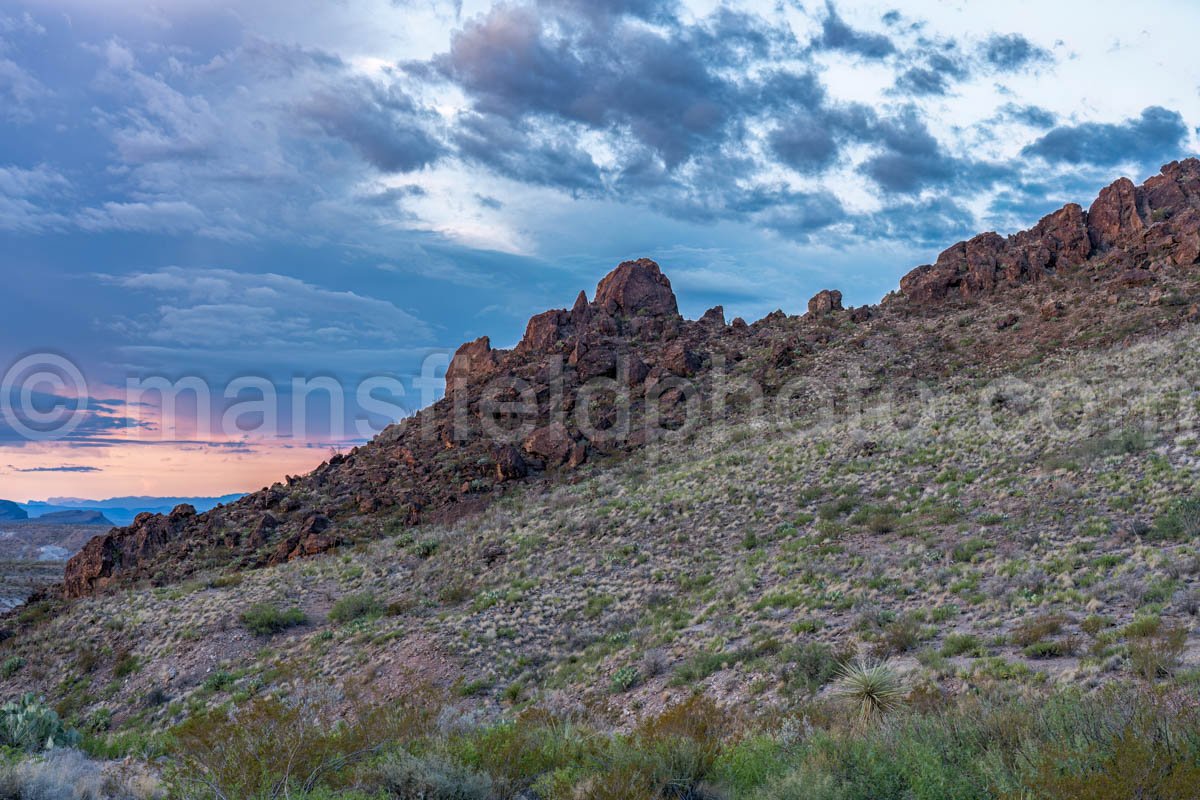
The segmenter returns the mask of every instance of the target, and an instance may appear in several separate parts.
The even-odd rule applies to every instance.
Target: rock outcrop
[[[1113,276],[1131,268],[1150,269],[1156,261],[1178,266],[1194,264],[1200,256],[1200,161],[1193,158],[1165,165],[1161,173],[1139,187],[1124,177],[1102,190],[1087,212],[1073,203],[1047,216],[1031,229],[1006,237],[987,232],[944,250],[933,265],[920,266],[900,280],[900,293],[917,306],[935,306],[948,299],[973,300],[1019,285],[1036,282],[1050,275],[1079,268],[1091,259],[1113,268]]]
[[[842,301],[842,293],[837,290],[823,290],[808,301],[808,313],[814,315],[826,314],[836,311],[843,310]]]
[[[473,341],[464,344],[459,347],[449,365],[445,377],[447,395],[469,382],[483,379],[495,373],[499,365],[499,354],[491,348],[489,337],[483,336]]]
[[[600,282],[596,290],[594,305],[605,312],[614,316],[632,317],[642,315],[654,317],[665,316],[678,316],[677,302],[669,280],[662,272],[658,264],[647,258],[621,264]]]
[[[197,516],[195,509],[189,505],[179,505],[168,515],[140,514],[128,528],[115,529],[106,535],[93,538],[68,562],[64,580],[64,588],[67,596],[78,597],[106,588],[126,568],[148,562],[170,543],[176,541],[189,531]]]

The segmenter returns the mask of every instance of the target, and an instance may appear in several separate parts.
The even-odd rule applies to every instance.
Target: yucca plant
[[[861,660],[845,664],[839,672],[837,694],[857,705],[859,722],[866,725],[880,718],[900,705],[905,691],[903,682],[895,669],[886,661],[870,662]]]

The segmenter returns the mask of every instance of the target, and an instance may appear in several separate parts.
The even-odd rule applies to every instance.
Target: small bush
[[[639,683],[641,679],[641,675],[636,667],[626,666],[617,670],[612,677],[611,682],[612,691],[615,693],[622,693],[631,689]]]
[[[1065,657],[1071,655],[1076,650],[1073,642],[1069,640],[1057,640],[1055,641],[1042,641],[1031,644],[1024,648],[1022,652],[1027,658],[1036,659],[1048,659]]]
[[[214,692],[223,691],[233,686],[236,681],[235,675],[223,669],[215,672],[208,676],[202,684],[204,689]]]
[[[1165,512],[1156,519],[1146,535],[1146,539],[1161,541],[1173,541],[1188,540],[1200,537],[1200,498],[1187,498],[1177,500],[1169,506]]]
[[[959,563],[968,563],[972,561],[976,555],[985,550],[989,547],[988,543],[983,538],[974,537],[958,543],[954,547],[951,553],[952,560]]]
[[[1060,632],[1065,621],[1061,615],[1051,614],[1045,614],[1019,622],[1015,627],[1010,635],[1010,639],[1014,645],[1024,648],[1038,643]]]
[[[308,621],[305,613],[300,609],[296,607],[285,609],[280,609],[270,604],[256,604],[240,614],[240,621],[249,631],[258,636],[269,636],[290,628],[304,624]]]
[[[347,596],[340,599],[333,605],[329,613],[329,620],[334,623],[340,624],[370,617],[379,617],[385,612],[385,608],[372,593],[367,592]]]
[[[115,677],[120,678],[126,677],[138,671],[141,666],[139,659],[129,650],[124,650],[117,653],[113,667],[113,673]]]
[[[884,629],[879,641],[875,643],[874,651],[877,656],[884,657],[906,653],[912,650],[925,638],[925,633],[917,619],[909,616],[888,624]]]
[[[485,774],[476,772],[436,754],[418,757],[404,751],[400,751],[383,760],[375,769],[383,788],[397,798],[419,798],[423,800],[487,800],[493,796],[493,786],[491,778]]]
[[[964,655],[981,656],[985,654],[985,649],[977,637],[971,634],[950,634],[945,637],[941,652],[944,657],[955,657]]]
[[[9,679],[15,675],[25,666],[26,662],[24,658],[14,655],[6,659],[0,667],[0,675],[5,679]]]
[[[830,646],[822,643],[810,642],[789,653],[788,658],[794,665],[789,671],[790,682],[794,683],[807,692],[816,692],[832,681],[838,674],[849,655],[836,653]]]
[[[1158,627],[1152,635],[1136,638],[1131,641],[1128,648],[1130,663],[1133,671],[1146,680],[1152,681],[1159,677],[1169,676],[1178,668],[1186,647],[1188,631],[1184,626]]]

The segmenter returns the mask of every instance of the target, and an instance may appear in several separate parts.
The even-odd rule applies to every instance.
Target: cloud
[[[861,237],[897,241],[903,241],[918,245],[944,247],[950,243],[975,233],[976,220],[972,212],[950,197],[937,196],[915,200],[907,200],[890,204],[877,212],[863,215],[856,220],[857,231]]]
[[[298,105],[300,114],[313,121],[327,134],[347,142],[369,163],[384,173],[410,172],[432,164],[446,152],[445,147],[428,131],[432,121],[431,114],[421,112],[411,98],[396,86],[381,87],[364,80],[356,80],[316,92]]]
[[[1049,51],[1035,45],[1022,35],[1017,33],[1003,35],[994,34],[987,38],[980,47],[981,55],[985,62],[998,71],[1005,72],[1014,72],[1041,64],[1053,63],[1053,56]]]
[[[195,231],[206,225],[205,215],[196,207],[185,201],[169,200],[164,201],[122,203],[108,202],[99,207],[83,209],[75,219],[80,228],[92,232],[111,231],[126,231],[150,233],[174,233]]]
[[[379,345],[415,342],[432,338],[432,332],[426,323],[386,301],[348,291],[331,291],[291,277],[271,273],[253,274],[224,269],[188,269],[174,267],[122,276],[101,276],[102,280],[127,290],[151,294],[158,298],[154,309],[141,315],[117,320],[118,331],[149,343],[198,351],[215,351],[248,348],[260,352],[270,352],[272,347],[330,349],[369,342]]]
[[[28,169],[15,166],[0,167],[0,230],[21,233],[36,233],[59,226],[65,222],[65,217],[50,209],[57,197],[69,189],[71,183],[60,172],[43,165]]]
[[[850,104],[843,106],[831,106],[820,104],[810,108],[799,108],[769,133],[767,139],[771,152],[783,163],[802,174],[814,176],[836,164],[845,142],[855,140],[860,141],[870,136],[869,132],[876,123],[876,115],[871,109],[860,104]]]
[[[894,88],[897,93],[915,96],[935,96],[948,94],[952,83],[969,77],[969,70],[963,62],[952,55],[935,53],[926,57],[923,65],[910,67],[897,77]]]
[[[490,168],[498,174],[528,184],[557,187],[578,194],[591,194],[603,188],[601,174],[591,155],[565,132],[492,114],[466,114],[459,118],[454,141],[461,156]]]
[[[912,193],[931,185],[945,184],[955,177],[957,168],[956,161],[945,154],[940,145],[913,109],[896,119],[883,121],[874,127],[875,134],[884,151],[868,158],[859,169],[888,193]]]
[[[1034,105],[1021,105],[1009,102],[997,110],[997,117],[1003,120],[1014,122],[1032,127],[1045,129],[1054,126],[1058,118],[1055,113],[1047,109]]]
[[[839,15],[833,3],[827,0],[826,7],[827,12],[821,26],[821,34],[814,44],[818,49],[843,51],[856,54],[869,59],[882,59],[896,52],[896,47],[886,35],[861,31],[851,28]]]
[[[674,24],[662,30],[627,24],[599,28],[585,17],[568,26],[552,26],[531,7],[499,5],[453,34],[449,50],[426,65],[410,65],[416,71],[439,76],[458,85],[472,100],[474,114],[463,117],[467,125],[479,126],[479,117],[507,119],[514,129],[535,130],[530,121],[544,118],[626,138],[651,151],[671,169],[726,139],[746,101],[739,80],[721,72],[743,66],[751,59],[764,57],[787,38],[758,18],[723,10],[693,26]]]
[[[91,466],[78,466],[66,465],[49,467],[19,468],[9,465],[9,469],[21,473],[95,473],[104,471],[100,468]]]
[[[1088,122],[1057,127],[1022,149],[1022,155],[1039,157],[1050,163],[1107,167],[1133,162],[1155,166],[1180,156],[1189,135],[1188,129],[1180,113],[1158,106],[1144,108],[1139,117],[1116,123]]]

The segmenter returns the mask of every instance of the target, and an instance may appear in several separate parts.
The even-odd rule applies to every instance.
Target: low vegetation
[[[616,733],[591,718],[530,708],[493,722],[472,723],[420,692],[397,705],[294,703],[268,696],[196,715],[173,731],[174,767],[158,782],[119,782],[70,750],[53,750],[32,760],[10,760],[0,771],[0,797],[177,798],[184,800],[412,800],[445,800],[691,798],[695,800],[893,800],[1008,800],[1188,800],[1200,783],[1200,712],[1177,691],[1162,692],[1131,684],[1114,684],[1095,694],[1068,688],[1031,696],[998,690],[953,700],[919,689],[901,690],[899,678],[888,664],[852,665],[843,670],[838,697],[815,701],[789,715],[756,717],[696,695],[648,716],[627,732]]]

